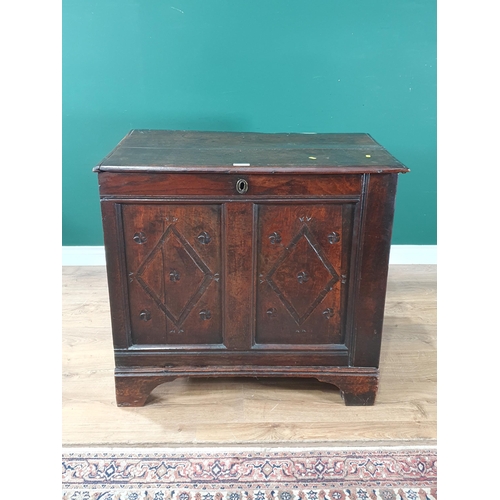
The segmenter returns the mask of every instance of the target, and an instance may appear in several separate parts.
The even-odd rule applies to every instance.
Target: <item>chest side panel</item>
[[[298,204],[260,204],[256,206],[257,267],[255,345],[305,345],[343,344],[345,337],[345,312],[347,300],[348,275],[355,207],[355,203],[309,203]]]
[[[221,270],[221,206],[216,204],[184,205],[168,204],[123,204],[122,213],[126,271],[128,277],[131,338],[133,344],[220,344],[222,340],[222,321],[220,276]]]

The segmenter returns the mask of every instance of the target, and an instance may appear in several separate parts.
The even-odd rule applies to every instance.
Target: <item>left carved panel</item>
[[[133,344],[222,344],[221,255],[221,205],[123,204],[123,233],[129,294],[129,304],[132,339]]]

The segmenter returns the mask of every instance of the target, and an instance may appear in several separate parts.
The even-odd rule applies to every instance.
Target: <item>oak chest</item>
[[[132,130],[97,167],[102,212],[115,358],[116,399],[119,406],[142,406],[155,386],[178,377],[235,376],[312,377],[338,386],[347,405],[372,405],[376,395],[389,255],[397,176],[408,170],[367,134],[275,134]]]

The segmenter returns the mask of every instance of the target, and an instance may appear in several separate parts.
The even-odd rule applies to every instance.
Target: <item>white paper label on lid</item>
[[[233,166],[238,167],[250,166],[250,163],[233,163]]]

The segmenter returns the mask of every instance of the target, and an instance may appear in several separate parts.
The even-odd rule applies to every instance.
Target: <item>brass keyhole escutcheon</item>
[[[238,179],[236,183],[236,189],[239,194],[243,194],[247,192],[248,190],[248,182],[244,179]]]

